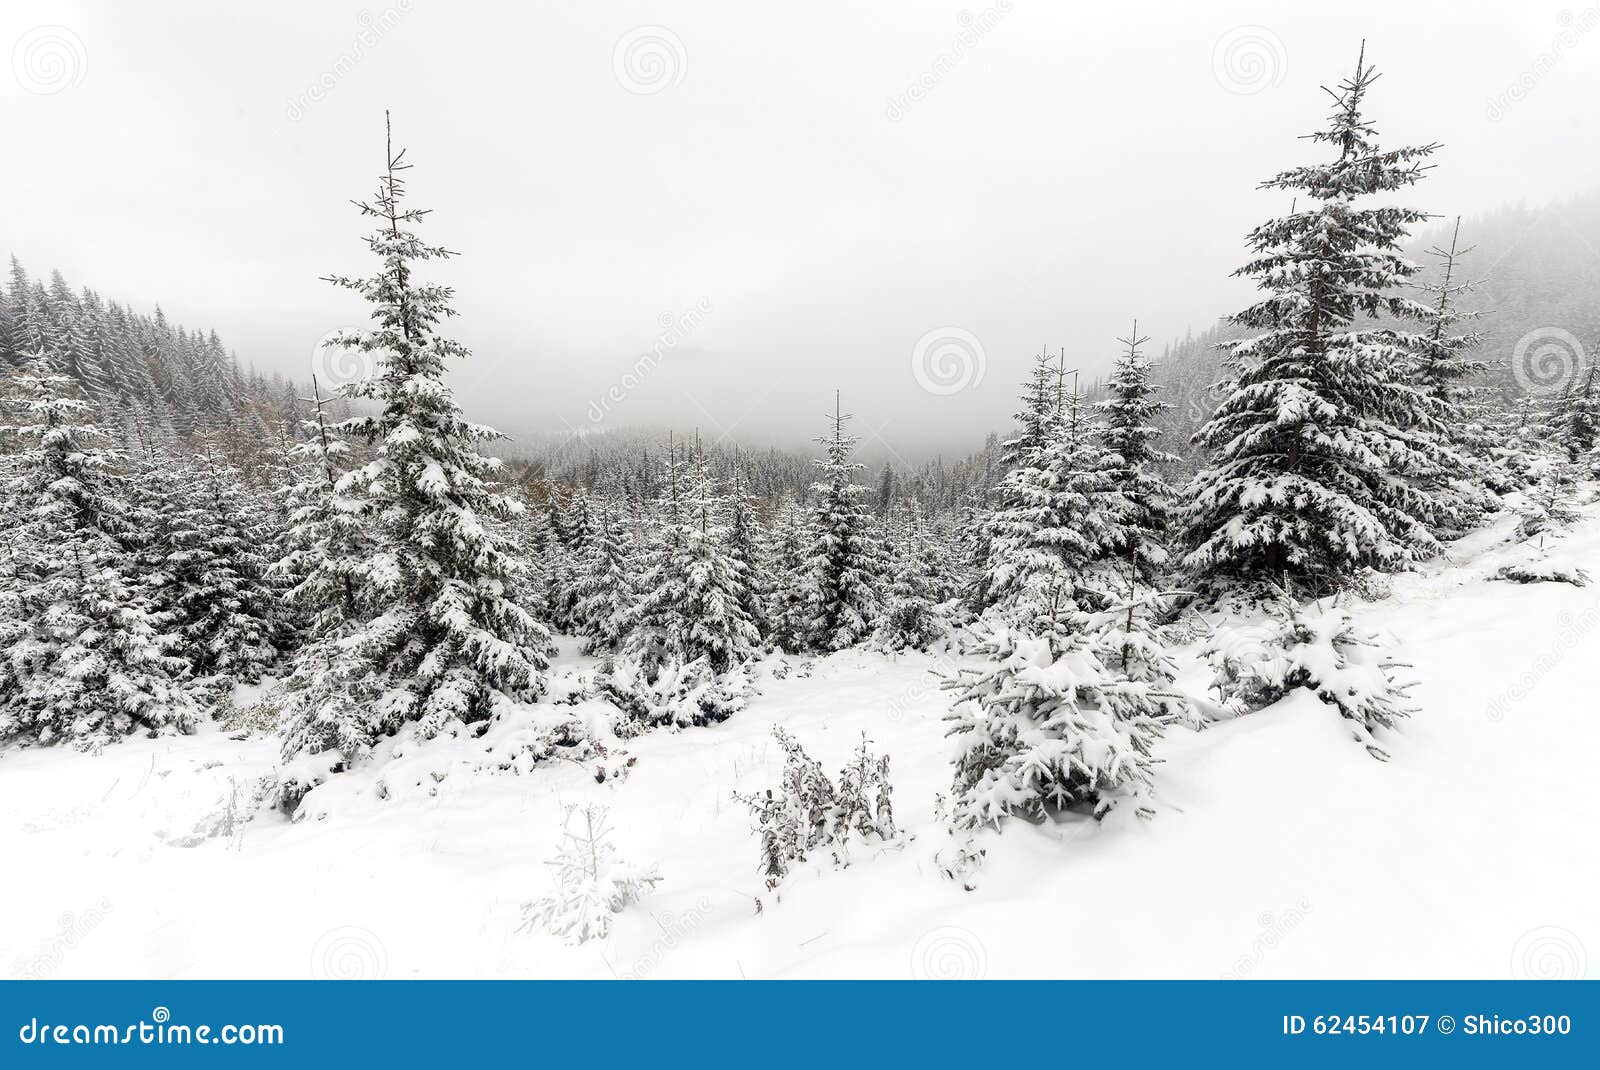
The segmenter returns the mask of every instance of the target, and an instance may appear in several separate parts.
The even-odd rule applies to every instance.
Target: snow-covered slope
[[[767,682],[755,704],[726,724],[629,740],[630,774],[598,784],[590,768],[558,763],[523,775],[449,775],[429,791],[378,792],[356,776],[323,797],[326,818],[292,824],[268,811],[246,821],[251,784],[273,765],[271,739],[232,740],[212,726],[191,737],[129,741],[92,758],[60,748],[0,754],[0,857],[7,859],[6,909],[0,912],[0,970],[16,976],[83,976],[990,976],[1577,976],[1587,968],[1585,945],[1600,950],[1600,854],[1588,833],[1600,825],[1600,728],[1593,671],[1600,654],[1600,588],[1493,581],[1510,556],[1503,525],[1452,548],[1452,560],[1395,580],[1389,599],[1356,607],[1360,620],[1397,640],[1396,653],[1415,667],[1419,713],[1386,741],[1392,761],[1373,761],[1328,708],[1306,693],[1200,733],[1174,729],[1159,752],[1157,818],[1009,825],[976,841],[987,853],[971,892],[940,874],[958,845],[933,816],[950,776],[934,658],[845,652]],[[866,732],[890,756],[901,842],[858,850],[847,870],[815,857],[770,894],[763,886],[748,812],[730,796],[772,785],[781,755],[769,732],[780,723],[832,772]],[[545,891],[564,806],[596,800],[609,806],[621,857],[659,865],[665,882],[617,919],[609,939],[575,947],[517,930],[523,902]],[[1600,562],[1600,516],[1592,512],[1558,551],[1577,563]]]

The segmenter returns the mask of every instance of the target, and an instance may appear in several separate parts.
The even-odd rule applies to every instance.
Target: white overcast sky
[[[350,198],[368,195],[381,164],[384,107],[412,158],[414,205],[435,209],[423,233],[463,254],[437,275],[459,291],[453,332],[477,354],[453,379],[471,415],[513,430],[588,426],[590,406],[660,335],[662,320],[708,301],[704,319],[604,420],[730,428],[755,441],[811,436],[836,386],[863,422],[911,455],[936,444],[963,453],[1011,410],[1017,380],[1039,345],[1063,346],[1088,370],[1102,370],[1132,318],[1159,344],[1240,305],[1247,290],[1231,278],[1248,227],[1287,205],[1253,187],[1274,171],[1309,159],[1302,141],[1328,109],[1320,88],[1350,71],[1362,36],[1383,75],[1369,105],[1386,141],[1442,141],[1437,169],[1411,200],[1443,216],[1552,199],[1599,185],[1600,9],[1576,2],[1339,3],[1337,15],[1277,3],[843,2],[490,3],[431,0],[92,3],[4,0],[0,40],[13,68],[0,74],[0,250],[144,308],[159,301],[177,321],[216,328],[247,363],[304,377],[319,336],[365,317],[361,303],[318,278],[370,268]],[[931,329],[970,331],[986,356],[983,381],[948,396],[922,390],[912,372],[913,346]],[[618,43],[631,33],[666,64],[618,72]],[[893,105],[919,79],[930,89]]]

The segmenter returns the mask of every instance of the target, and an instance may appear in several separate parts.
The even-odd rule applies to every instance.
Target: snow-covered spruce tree
[[[767,616],[772,581],[767,571],[763,537],[756,511],[757,501],[747,490],[742,466],[736,465],[733,470],[732,483],[727,496],[727,550],[741,579],[737,589],[741,592],[741,607],[764,642],[772,629]]]
[[[1517,508],[1519,519],[1516,536],[1524,539],[1539,535],[1558,532],[1576,522],[1581,516],[1577,466],[1567,462],[1564,457],[1548,456],[1535,461],[1529,473],[1530,481]]]
[[[575,588],[574,620],[577,633],[585,637],[585,649],[592,654],[617,649],[623,640],[633,609],[635,597],[631,564],[622,542],[626,532],[613,522],[609,512],[602,509],[589,536],[584,560]]]
[[[872,517],[862,502],[870,489],[855,482],[853,476],[865,466],[849,459],[857,439],[844,433],[844,424],[851,417],[841,412],[837,393],[831,433],[817,441],[826,447],[827,457],[813,462],[825,477],[811,487],[818,498],[809,530],[810,544],[804,568],[807,640],[810,646],[821,651],[840,651],[858,643],[870,634],[881,614],[881,597],[887,568],[881,540],[874,531]]]
[[[1593,477],[1595,470],[1597,442],[1600,438],[1600,382],[1596,382],[1600,367],[1590,367],[1579,380],[1574,382],[1552,404],[1550,417],[1551,439],[1574,468],[1581,466]]]
[[[346,421],[341,430],[372,449],[372,458],[339,479],[338,492],[358,502],[376,550],[362,570],[365,582],[352,628],[328,660],[340,666],[292,694],[286,746],[315,751],[337,746],[347,761],[376,740],[413,721],[426,738],[456,723],[487,719],[500,699],[531,700],[543,691],[551,643],[547,628],[512,598],[518,567],[498,524],[515,516],[519,505],[486,485],[500,464],[478,451],[478,443],[499,437],[495,431],[466,421],[444,382],[447,360],[469,355],[465,347],[438,334],[439,321],[453,314],[450,288],[417,280],[418,266],[452,255],[442,247],[425,244],[412,230],[426,211],[402,208],[404,157],[390,148],[375,199],[357,206],[377,226],[366,242],[380,264],[370,277],[331,277],[333,284],[357,293],[373,305],[371,329],[342,337],[339,344],[368,353],[377,361],[373,376],[345,387],[346,396],[375,405],[379,412]],[[326,719],[339,738],[313,730]]]
[[[224,465],[208,433],[197,433],[195,454],[176,465],[179,477],[166,484],[157,554],[151,581],[163,628],[175,633],[181,642],[176,652],[188,660],[196,677],[219,677],[254,682],[276,662],[289,637],[279,589],[267,575],[273,534],[260,500],[241,486],[237,473]]]
[[[1143,800],[1151,786],[1152,748],[1161,735],[1161,724],[1102,661],[1082,620],[1042,615],[1025,624],[989,620],[981,630],[978,649],[987,663],[982,670],[966,671],[946,683],[957,694],[946,731],[959,741],[949,818],[957,829],[973,829],[1015,814],[1035,818],[1056,811],[1087,808],[1098,818],[1124,798],[1132,798],[1143,813]]]
[[[578,626],[575,614],[583,555],[583,550],[559,538],[552,538],[546,550],[543,563],[544,597],[541,606],[544,618],[551,629],[563,633],[574,632]]]
[[[979,613],[990,604],[987,581],[992,534],[989,528],[990,509],[983,498],[976,494],[970,494],[962,503],[960,509],[960,522],[955,539],[955,551],[958,558],[956,571],[967,579],[962,592],[964,607],[972,613]]]
[[[1001,443],[1000,454],[1001,463],[1007,471],[1023,465],[1057,433],[1056,421],[1061,409],[1062,397],[1061,389],[1064,356],[1052,358],[1045,350],[1035,357],[1022,391],[1019,410],[1013,417],[1017,427],[1017,434]]]
[[[188,731],[201,714],[181,679],[186,665],[166,651],[172,639],[157,632],[132,562],[120,538],[130,521],[112,472],[116,454],[100,445],[106,434],[93,423],[93,406],[70,395],[71,380],[51,373],[42,358],[14,381],[18,393],[5,406],[25,419],[0,430],[0,437],[19,439],[22,449],[6,459],[4,486],[8,506],[0,523],[8,563],[0,574],[0,740],[21,739],[42,743],[67,742],[91,750],[140,729]]]
[[[1204,578],[1264,581],[1289,573],[1318,588],[1336,586],[1365,567],[1392,568],[1438,551],[1430,525],[1449,521],[1449,501],[1427,491],[1427,484],[1462,469],[1463,460],[1442,441],[1448,404],[1416,384],[1410,371],[1413,337],[1356,322],[1379,315],[1427,320],[1427,308],[1391,291],[1418,271],[1398,250],[1409,226],[1427,217],[1419,210],[1396,206],[1356,207],[1359,197],[1389,198],[1420,180],[1434,145],[1382,150],[1360,108],[1377,74],[1364,63],[1364,50],[1354,75],[1330,92],[1337,104],[1327,127],[1308,136],[1331,151],[1331,160],[1287,170],[1263,183],[1263,188],[1295,191],[1310,205],[1257,227],[1247,239],[1256,256],[1235,273],[1256,279],[1269,296],[1231,318],[1234,324],[1258,333],[1227,346],[1234,371],[1227,396],[1194,439],[1213,452],[1188,489],[1186,567]]]
[[[1045,441],[1005,476],[998,495],[1003,504],[985,521],[990,534],[986,586],[994,608],[1019,620],[1030,620],[1041,612],[1062,617],[1073,609],[1101,608],[1110,601],[1107,560],[1110,554],[1129,540],[1122,525],[1129,508],[1111,478],[1116,458],[1101,443],[1101,429],[1094,425],[1077,388],[1064,386],[1064,371],[1057,369],[1057,405]]]
[[[1459,307],[1460,299],[1474,288],[1474,282],[1459,279],[1460,260],[1472,252],[1472,247],[1459,247],[1460,220],[1456,218],[1449,247],[1434,247],[1427,251],[1439,261],[1438,282],[1424,281],[1418,287],[1430,298],[1422,330],[1418,332],[1413,347],[1417,383],[1441,401],[1454,404],[1466,397],[1466,380],[1482,374],[1488,367],[1487,363],[1471,355],[1483,342],[1482,333],[1475,330],[1456,333],[1459,325],[1470,325],[1483,316],[1482,312],[1464,310]],[[1446,420],[1444,432],[1453,443],[1464,447],[1471,444],[1461,437],[1462,425],[1459,419]]]
[[[727,547],[727,528],[721,523],[722,505],[702,456],[680,461],[676,446],[668,446],[667,494],[657,537],[645,556],[639,597],[629,618],[621,655],[614,660],[607,687],[632,722],[630,731],[657,723],[689,725],[721,721],[744,706],[751,692],[741,670],[759,645],[760,637],[744,608],[744,576]]]
[[[598,806],[584,807],[582,824],[575,821],[577,807],[568,807],[556,858],[550,864],[554,871],[555,888],[551,894],[524,904],[524,919],[518,931],[543,929],[574,944],[608,935],[613,915],[633,904],[662,880],[655,866],[637,867],[622,862],[610,840],[611,831],[606,810]]]
[[[548,500],[550,526],[553,538],[546,552],[546,609],[550,625],[563,633],[580,630],[577,608],[594,522],[586,492],[579,486],[571,492],[564,506],[552,490]]]
[[[1503,481],[1505,485],[1492,487],[1498,494],[1524,489],[1537,479],[1547,461],[1558,451],[1548,419],[1547,402],[1536,396],[1524,394],[1504,403],[1483,405],[1479,412],[1491,442],[1489,471]]]
[[[806,545],[806,522],[803,512],[794,500],[786,498],[778,506],[766,558],[770,562],[771,580],[767,588],[765,615],[772,641],[786,653],[800,653],[806,649],[808,638]]]
[[[279,495],[288,511],[288,527],[284,541],[284,553],[271,569],[288,584],[287,599],[307,611],[307,637],[313,641],[342,635],[360,616],[358,599],[366,590],[365,567],[374,555],[359,501],[339,492],[339,481],[351,462],[349,444],[329,423],[326,411],[327,398],[320,395],[313,376],[313,416],[301,425],[305,438],[289,448],[289,479]]]
[[[910,499],[884,522],[890,532],[888,539],[890,572],[884,599],[884,612],[873,639],[874,645],[886,651],[926,650],[946,633],[945,623],[939,615],[933,575],[937,551],[926,529],[924,517],[916,499]]]
[[[1106,550],[1109,556],[1132,564],[1140,578],[1150,581],[1165,567],[1169,556],[1166,544],[1173,514],[1173,492],[1159,473],[1159,466],[1176,462],[1177,457],[1156,448],[1161,431],[1157,425],[1162,412],[1171,407],[1156,399],[1157,386],[1152,380],[1154,366],[1139,350],[1148,339],[1139,335],[1136,321],[1129,337],[1117,340],[1125,346],[1108,383],[1109,397],[1095,405],[1102,418],[1101,442],[1111,454],[1110,479],[1125,506],[1116,542]]]
[[[759,634],[745,607],[749,601],[748,578],[741,563],[730,552],[722,498],[711,479],[704,454],[697,454],[682,469],[683,486],[672,491],[682,499],[670,509],[676,517],[663,541],[663,555],[645,575],[637,627],[662,633],[658,641],[673,645],[672,656],[686,664],[703,658],[712,672],[719,674],[748,659],[760,644]]]
[[[1492,491],[1509,483],[1506,475],[1493,471],[1493,451],[1497,443],[1482,420],[1481,390],[1468,382],[1482,375],[1489,365],[1472,355],[1484,339],[1476,329],[1459,330],[1476,322],[1483,312],[1460,308],[1460,299],[1473,290],[1474,282],[1460,278],[1461,260],[1473,251],[1459,246],[1460,218],[1456,218],[1449,247],[1435,246],[1427,252],[1439,261],[1437,281],[1423,281],[1418,287],[1429,297],[1423,328],[1411,336],[1414,382],[1443,404],[1439,416],[1444,440],[1456,450],[1463,464],[1458,471],[1446,470],[1430,482],[1431,490],[1454,499],[1450,512],[1457,522],[1452,534],[1458,534],[1498,507]]]
[[[988,501],[973,503],[973,522],[969,528],[967,548],[977,580],[971,595],[972,609],[981,612],[1015,593],[1010,590],[994,590],[991,585],[996,575],[990,555],[995,534],[993,518],[1009,510],[1025,508],[1025,503],[1016,497],[1016,488],[1005,479],[1017,469],[1031,464],[1038,453],[1056,433],[1061,405],[1062,361],[1042,350],[1036,357],[1022,388],[1019,411],[1013,415],[1017,433],[999,444],[1000,483],[986,487]]]
[[[551,596],[552,548],[556,543],[545,511],[529,500],[524,489],[520,515],[513,517],[510,526],[515,555],[521,566],[513,578],[512,599],[522,605],[537,607],[547,613]]]
[[[1171,595],[1140,587],[1136,571],[1130,566],[1127,590],[1118,602],[1088,617],[1083,626],[1093,634],[1098,657],[1113,677],[1104,692],[1106,701],[1118,714],[1130,720],[1166,725],[1181,720],[1198,723],[1195,706],[1176,686],[1178,668],[1165,629],[1155,618],[1171,600]]]

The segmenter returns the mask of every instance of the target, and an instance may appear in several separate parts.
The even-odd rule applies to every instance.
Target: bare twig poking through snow
[[[640,869],[621,862],[609,841],[610,831],[605,807],[585,806],[578,829],[573,829],[577,807],[567,808],[558,855],[550,864],[556,870],[556,893],[524,904],[524,920],[518,931],[540,928],[574,943],[607,936],[613,914],[638,901],[644,893],[661,880],[654,866]]]
[[[771,788],[761,795],[734,795],[750,808],[760,840],[762,858],[761,869],[769,889],[774,889],[793,863],[805,860],[808,852],[823,846],[831,847],[836,865],[849,865],[848,846],[853,833],[863,839],[892,840],[896,834],[892,810],[887,755],[872,756],[865,734],[850,763],[842,769],[836,786],[798,742],[776,725],[772,732],[786,756],[781,783],[776,793]]]

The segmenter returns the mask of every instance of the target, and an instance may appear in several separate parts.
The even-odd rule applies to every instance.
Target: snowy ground
[[[209,726],[194,737],[131,741],[94,758],[55,748],[0,753],[0,857],[8,860],[0,928],[0,970],[9,975],[74,977],[855,976],[1341,977],[1581,975],[1587,945],[1600,953],[1600,792],[1593,767],[1600,740],[1593,670],[1600,652],[1600,587],[1489,582],[1508,554],[1505,522],[1452,548],[1451,561],[1395,580],[1389,599],[1357,608],[1361,620],[1390,634],[1418,677],[1421,710],[1389,744],[1392,762],[1376,762],[1351,740],[1334,712],[1307,694],[1199,733],[1175,730],[1161,749],[1156,819],[1008,826],[979,840],[988,852],[973,892],[939,875],[954,843],[933,818],[934,796],[949,785],[942,695],[925,656],[888,659],[857,651],[815,661],[812,675],[770,681],[751,708],[719,727],[649,735],[627,745],[637,762],[625,779],[602,784],[577,765],[542,766],[527,776],[451,775],[428,792],[345,793],[324,819],[290,823],[269,811],[229,829],[227,800],[271,767],[275,745],[266,737],[237,741]],[[865,730],[890,756],[903,843],[859,852],[848,870],[820,858],[789,877],[777,898],[763,889],[748,813],[729,796],[773,784],[780,753],[768,733],[781,723],[833,773]],[[624,859],[659,864],[665,883],[619,918],[609,939],[576,947],[517,930],[522,903],[545,890],[564,804],[606,802]],[[1560,553],[1600,566],[1600,512],[1592,511]]]

